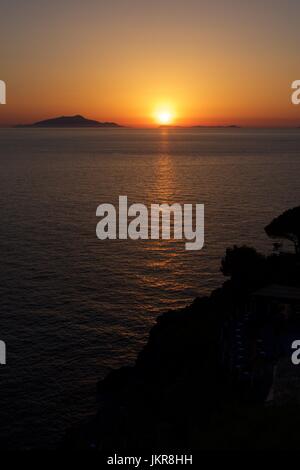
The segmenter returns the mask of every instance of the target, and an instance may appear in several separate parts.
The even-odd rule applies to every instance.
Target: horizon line
[[[202,129],[216,128],[223,129],[293,129],[300,129],[300,124],[296,125],[255,125],[223,124],[208,125],[204,124],[182,125],[171,125],[167,126],[157,125],[127,125],[115,123],[120,127],[82,126],[56,126],[50,127],[36,126],[35,128],[34,124],[0,124],[0,129],[86,129],[103,130],[112,129],[119,130],[126,129],[124,130],[137,129],[167,130]],[[98,121],[101,122],[108,122],[106,121]]]

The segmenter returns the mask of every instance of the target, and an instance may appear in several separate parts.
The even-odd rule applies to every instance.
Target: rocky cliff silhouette
[[[148,342],[138,356],[135,365],[114,370],[98,383],[97,389],[99,408],[97,415],[80,426],[69,431],[63,443],[63,449],[133,450],[168,449],[172,450],[235,449],[298,449],[298,432],[300,421],[300,404],[273,401],[266,405],[273,387],[276,365],[285,357],[289,358],[289,347],[292,336],[300,337],[300,267],[298,254],[274,253],[268,256],[261,255],[252,248],[236,246],[227,250],[221,265],[221,270],[228,280],[208,297],[198,298],[189,306],[183,309],[167,312],[158,318],[155,326],[151,329]]]

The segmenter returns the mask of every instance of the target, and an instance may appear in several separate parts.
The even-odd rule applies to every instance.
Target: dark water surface
[[[160,312],[187,304],[197,295],[207,294],[223,280],[219,271],[220,259],[228,245],[249,243],[264,251],[271,250],[271,243],[264,234],[263,227],[275,216],[300,202],[300,130],[294,130],[117,130],[83,130],[1,129],[0,134],[0,237],[1,253],[0,276],[0,338],[7,343],[7,366],[0,366],[0,434],[2,445],[22,447],[50,446],[60,439],[65,429],[96,410],[95,384],[110,368],[130,363],[144,343],[151,326]],[[98,241],[95,234],[97,205],[104,202],[117,204],[119,195],[127,195],[130,203],[205,203],[205,248],[198,252],[185,251],[183,242],[165,241]]]

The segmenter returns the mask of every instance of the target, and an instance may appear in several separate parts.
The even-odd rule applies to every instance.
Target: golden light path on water
[[[143,249],[151,255],[146,260],[146,266],[148,273],[141,276],[141,281],[150,288],[159,289],[163,292],[179,291],[187,287],[180,276],[180,262],[178,265],[182,251],[177,248],[185,242],[181,240],[162,240],[161,238],[158,240],[148,240],[146,244],[143,244]],[[155,159],[154,172],[154,178],[155,184],[151,191],[147,196],[149,203],[149,212],[151,203],[172,205],[179,198],[176,198],[176,184],[178,176],[172,156],[170,154],[170,134],[168,129],[161,129],[160,134],[158,155]],[[171,217],[171,234],[173,234],[174,225],[174,221]]]
[[[0,392],[2,415],[0,438],[8,436],[12,425],[16,431],[14,439],[27,445],[44,444],[60,437],[71,421],[78,422],[94,409],[94,392],[97,379],[103,377],[109,368],[122,366],[133,362],[145,342],[157,316],[168,310],[185,306],[197,296],[207,295],[224,281],[220,268],[220,260],[228,246],[247,244],[265,253],[272,250],[272,243],[264,232],[264,226],[285,209],[299,205],[299,154],[300,136],[298,130],[196,129],[102,129],[62,130],[56,133],[47,129],[36,130],[24,129],[2,129],[0,133],[0,199],[2,203],[0,241],[2,246],[0,294],[4,301],[1,312],[2,322],[10,349],[10,367],[3,369],[3,380],[9,385]],[[97,205],[107,202],[117,206],[119,195],[128,195],[128,204],[141,203],[149,208],[151,203],[205,203],[205,244],[203,250],[188,253],[181,240],[98,240],[95,234]],[[23,392],[22,384],[26,382],[32,404],[28,408],[28,394]],[[76,350],[80,350],[80,362],[73,357]],[[65,402],[70,405],[66,415]]]

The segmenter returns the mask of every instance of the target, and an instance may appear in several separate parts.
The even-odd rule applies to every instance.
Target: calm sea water
[[[1,129],[0,134],[0,236],[1,252],[0,275],[0,338],[6,342],[8,365],[0,367],[0,437],[3,446],[28,447],[51,446],[61,438],[65,429],[96,411],[95,384],[110,368],[130,363],[144,343],[157,315],[165,310],[186,305],[197,295],[207,294],[222,282],[219,266],[226,247],[235,244],[251,244],[264,251],[271,250],[271,243],[264,234],[263,227],[276,215],[300,202],[300,130],[204,130],[81,130]],[[198,252],[185,252],[183,243],[171,241],[98,241],[95,234],[97,205],[104,202],[117,203],[119,195],[128,195],[129,203],[140,202],[149,205],[156,202],[205,203],[205,248]]]

